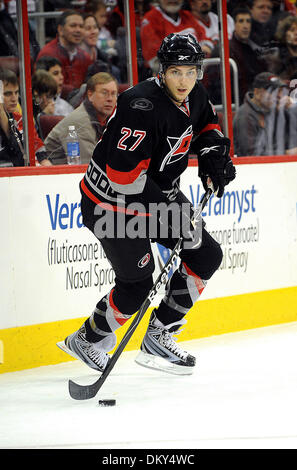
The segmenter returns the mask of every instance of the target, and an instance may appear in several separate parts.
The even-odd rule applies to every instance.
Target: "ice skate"
[[[107,352],[113,349],[116,343],[116,335],[112,333],[99,342],[95,343],[87,342],[86,337],[85,327],[83,324],[80,329],[69,336],[63,341],[57,343],[57,346],[65,352],[87,364],[91,368],[101,372],[103,372],[110,358]]]
[[[170,373],[180,375],[192,375],[196,361],[195,357],[194,357],[179,347],[175,340],[174,336],[180,332],[176,330],[187,321],[183,320],[165,326],[157,319],[154,311],[153,311],[150,319],[148,328],[141,345],[140,351],[135,360],[137,364],[150,368],[164,371]]]

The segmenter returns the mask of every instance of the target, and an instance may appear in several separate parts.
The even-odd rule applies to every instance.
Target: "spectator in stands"
[[[190,11],[182,10],[183,0],[159,0],[159,6],[153,6],[144,16],[141,27],[141,34],[142,50],[143,56],[148,65],[154,73],[157,73],[159,69],[159,62],[157,58],[157,52],[163,39],[170,33],[190,33],[194,35],[199,42],[206,39],[204,30],[193,17]],[[209,52],[209,48],[205,48],[202,44],[202,49],[207,53]]]
[[[103,60],[103,59],[107,61],[107,56],[101,53],[100,49],[97,47],[97,43],[99,34],[99,28],[95,16],[91,14],[87,14],[84,16],[83,39],[80,47],[91,56],[92,61],[99,59]]]
[[[42,138],[42,135],[39,122],[39,117],[41,114],[54,115],[55,102],[54,102],[57,92],[57,84],[55,80],[52,75],[48,72],[44,70],[37,70],[32,77],[32,87],[33,109],[33,114],[35,122],[35,126],[39,136]]]
[[[297,102],[290,95],[290,87],[282,87],[277,97],[278,98],[277,105],[275,112],[270,114],[271,126],[274,130],[274,146],[275,154],[297,155]]]
[[[252,23],[251,40],[253,41],[258,45],[265,45],[269,43],[274,38],[275,30],[275,25],[272,20],[273,8],[273,4],[272,0],[247,0],[247,5],[251,11],[252,17]]]
[[[69,125],[74,125],[78,134],[80,142],[80,152],[82,164],[89,163],[93,151],[105,128],[107,120],[110,116],[116,104],[118,92],[118,85],[116,80],[112,75],[102,72],[92,76],[87,82],[86,97],[81,105],[56,125],[50,132],[45,141],[46,148],[54,164],[67,164],[66,153],[66,140]]]
[[[252,88],[252,91],[247,93],[244,104],[240,106],[234,118],[233,125],[235,155],[240,156],[246,156],[253,155],[258,156],[291,153],[291,149],[287,147],[287,133],[286,120],[281,119],[278,123],[278,112],[280,108],[280,99],[283,93],[282,90],[286,85],[280,78],[268,72],[262,72],[255,77]],[[282,149],[279,144],[281,139]]]
[[[112,37],[115,39],[117,36],[117,32],[119,27],[124,27],[125,25],[124,7],[123,0],[117,0],[116,3],[115,7],[113,8],[111,12],[109,12],[106,24],[107,29],[111,32]]]
[[[217,43],[219,39],[219,26],[218,15],[212,11],[212,0],[189,0],[191,11],[196,20],[200,26],[205,32],[205,36],[207,37],[207,41],[204,41],[204,45],[209,47],[209,56],[212,49]],[[234,21],[232,17],[228,13],[227,17],[228,31],[228,36],[231,40],[234,29]]]
[[[296,4],[293,4],[292,0],[283,0],[282,2],[284,6],[284,9],[293,15],[297,16],[297,6],[295,1],[294,3]]]
[[[89,66],[93,62],[89,55],[79,47],[83,39],[83,18],[82,14],[74,10],[65,10],[58,19],[57,37],[48,43],[43,47],[38,55],[37,60],[44,56],[52,56],[58,58],[61,62],[64,78],[64,84],[74,89],[79,88],[84,81]]]
[[[0,78],[3,88],[3,96],[0,97],[0,166],[24,166],[23,126],[22,119],[22,115],[17,112],[19,96],[19,85],[17,77],[15,73],[9,70],[0,70]],[[38,135],[34,127],[34,146],[36,159],[42,166],[49,166],[51,163],[45,149],[44,144]]]
[[[297,154],[297,131],[296,133],[297,125],[297,69],[294,74],[290,77],[291,79],[289,83],[289,95],[290,105],[288,108],[289,121],[288,126],[288,131],[289,135],[288,142],[288,150],[289,148],[288,154]]]
[[[39,70],[44,70],[48,72],[52,75],[56,82],[57,86],[57,92],[54,98],[54,114],[57,115],[67,116],[71,112],[73,111],[73,107],[65,100],[61,98],[61,94],[64,82],[64,76],[62,71],[62,67],[60,61],[54,57],[47,56],[43,56],[36,62],[35,67],[36,71]]]
[[[294,10],[290,11],[286,8],[288,4],[286,4],[285,0],[272,0],[273,7],[272,14],[270,21],[271,26],[275,34],[276,32],[279,21],[281,21],[287,17],[295,14],[296,15],[297,14],[292,11]]]
[[[135,3],[135,23],[136,27],[140,27],[144,16],[151,8],[151,0],[135,0],[134,5]]]
[[[115,39],[112,35],[110,31],[106,26],[108,20],[108,16],[107,7],[104,0],[92,0],[88,8],[91,14],[95,16],[99,30],[97,41],[97,48],[101,51],[107,53],[108,57],[112,57],[116,55],[115,43]],[[121,23],[122,26],[122,20]]]
[[[107,14],[107,8],[103,0],[92,0],[87,8],[92,14],[96,17],[99,29],[99,34],[97,42],[97,46],[101,52],[106,53],[111,65],[111,72],[117,79],[121,83],[126,83],[128,79],[127,68],[127,58],[126,43],[127,33],[125,24],[123,0],[118,1],[111,13]],[[142,52],[139,23],[141,18],[135,10],[136,26],[136,41],[137,53],[138,75],[138,80],[141,81],[151,76],[151,72],[145,67]],[[149,7],[148,0],[140,1],[140,3],[145,4],[142,11],[148,11]],[[137,8],[136,3],[134,8]]]
[[[110,69],[112,73],[118,81],[121,81],[120,72],[119,68],[112,64],[107,54],[99,49],[97,45],[98,43],[99,28],[97,22],[96,17],[92,14],[87,13],[84,17],[84,37],[80,47],[89,54],[94,63],[89,66],[87,74],[89,74],[89,70],[93,67],[95,61],[99,61],[107,64]]]
[[[267,70],[266,63],[258,52],[259,48],[250,38],[252,18],[249,9],[245,8],[238,8],[233,11],[234,25],[234,30],[232,38],[229,42],[229,52],[230,58],[234,59],[237,65],[238,69],[239,99],[241,104],[243,103],[245,94],[249,91],[250,86],[253,80],[256,75]],[[217,47],[217,55],[219,57],[219,51]]]
[[[0,56],[12,56],[19,57],[18,46],[18,35],[16,27],[14,22],[12,18],[5,7],[4,1],[0,0]],[[36,38],[35,34],[29,23],[29,32],[30,54],[33,61],[35,60],[40,50],[40,47]]]
[[[291,76],[297,71],[297,17],[290,15],[283,20],[279,22],[275,38],[279,41],[279,45],[276,56],[273,56],[269,62],[270,66],[269,70],[279,75],[282,79],[286,80],[290,80]]]

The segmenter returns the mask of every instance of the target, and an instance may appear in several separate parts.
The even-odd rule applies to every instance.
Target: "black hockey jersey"
[[[146,207],[149,202],[167,202],[173,200],[178,191],[180,176],[187,167],[190,148],[194,152],[203,145],[204,137],[218,139],[223,137],[213,105],[209,101],[208,95],[202,84],[197,83],[189,95],[185,106],[179,107],[175,105],[160,85],[157,78],[151,78],[127,90],[119,96],[116,108],[111,116],[101,139],[96,147],[84,178],[81,183],[81,189],[91,200],[103,206],[107,203],[116,210],[120,199],[124,194],[125,204],[132,202],[142,202]]]

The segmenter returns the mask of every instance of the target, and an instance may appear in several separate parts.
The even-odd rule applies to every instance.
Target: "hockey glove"
[[[207,181],[209,176],[213,184],[214,192],[217,193],[217,197],[222,197],[224,193],[224,187],[231,181],[235,179],[236,171],[229,154],[230,146],[230,140],[227,138],[221,138],[219,144],[208,147],[201,148],[198,155],[199,169],[199,176],[201,179],[204,189],[207,190],[208,186]]]

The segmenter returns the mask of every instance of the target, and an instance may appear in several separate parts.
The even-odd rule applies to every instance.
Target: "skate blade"
[[[156,356],[140,351],[137,356],[135,360],[136,363],[141,366],[156,370],[160,370],[174,375],[192,375],[194,371],[194,367],[187,366],[183,366],[172,363],[158,356]]]
[[[81,358],[68,348],[65,342],[66,341],[61,341],[55,344],[61,349],[61,350],[70,355],[76,359],[81,360]]]
[[[86,362],[78,355],[66,346],[65,340],[57,343],[56,344],[60,349],[74,358],[78,360],[93,370],[94,370],[101,373],[103,372],[103,370],[98,368],[99,367],[92,366]]]

